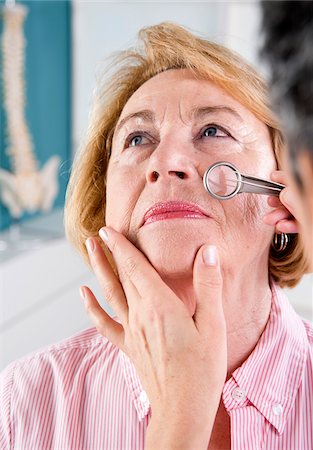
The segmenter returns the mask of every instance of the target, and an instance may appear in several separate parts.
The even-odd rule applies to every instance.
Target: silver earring
[[[278,252],[282,252],[286,249],[289,242],[289,238],[287,234],[285,233],[275,233],[272,243],[273,248]]]

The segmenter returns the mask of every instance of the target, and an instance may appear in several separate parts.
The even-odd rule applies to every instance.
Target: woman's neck
[[[253,273],[245,271],[241,274],[237,271],[233,276],[230,272],[223,274],[223,306],[227,327],[228,359],[228,376],[243,363],[254,349],[263,332],[269,317],[271,305],[271,292],[268,279],[267,266],[265,265],[264,270],[256,270]],[[188,278],[163,279],[184,303],[193,316],[196,306],[196,300],[193,285],[192,277]]]

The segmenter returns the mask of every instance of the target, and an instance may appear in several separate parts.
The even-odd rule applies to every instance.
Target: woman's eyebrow
[[[211,114],[222,112],[230,113],[237,119],[243,123],[243,120],[239,113],[231,107],[220,105],[222,106],[213,106],[197,107],[192,109],[190,116],[196,119],[201,119],[205,116]],[[152,124],[155,120],[155,114],[150,110],[142,110],[132,113],[131,113],[124,117],[116,126],[115,133],[118,133],[125,123],[134,118],[140,118],[146,122],[151,122]]]
[[[155,114],[150,110],[143,110],[137,112],[131,113],[123,118],[117,125],[116,128],[115,133],[118,133],[121,128],[125,125],[125,123],[134,118],[140,118],[147,122],[154,122],[155,120]]]
[[[243,120],[240,114],[234,109],[228,106],[221,105],[219,106],[212,106],[198,107],[194,108],[191,112],[191,117],[195,118],[196,119],[202,119],[204,116],[216,113],[224,112],[232,115],[238,120],[243,123]]]

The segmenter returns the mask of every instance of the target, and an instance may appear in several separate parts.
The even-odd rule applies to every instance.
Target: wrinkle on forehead
[[[150,122],[154,127],[160,130],[167,120],[179,121],[185,126],[189,126],[194,115],[198,114],[200,120],[204,119],[206,114],[211,112],[220,116],[222,120],[222,124],[231,126],[230,130],[239,142],[248,146],[254,146],[256,141],[264,134],[264,128],[267,128],[267,141],[270,140],[269,131],[265,124],[255,117],[251,111],[210,80],[200,80],[195,78],[191,71],[181,69],[163,72],[148,80],[130,97],[121,114],[121,122],[127,115],[136,114],[140,111],[148,110],[155,115],[154,120],[148,120],[144,117],[135,121],[132,125],[144,125]]]
[[[183,115],[183,104],[182,106],[183,101],[182,96],[179,100],[178,107],[179,113],[179,117],[182,123],[187,126],[190,120],[190,116],[189,118],[187,114],[187,120],[184,120]]]
[[[174,110],[183,123],[189,123],[193,116],[200,118],[207,113],[219,112],[219,111],[233,115],[241,123],[243,120],[238,110],[242,109],[249,112],[242,104],[234,99],[225,91],[210,80],[199,80],[191,76],[181,76],[173,80],[173,73],[166,81],[159,77],[168,77],[169,73],[165,72],[154,77],[142,85],[129,99],[122,112],[121,117],[131,113],[134,109],[139,110],[151,109],[156,110],[158,106],[162,105],[158,112],[158,121],[163,122],[168,112]],[[169,97],[168,93],[173,94],[174,99]],[[166,85],[160,87],[160,83]]]

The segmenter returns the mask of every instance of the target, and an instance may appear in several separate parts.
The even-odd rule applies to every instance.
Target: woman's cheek
[[[107,179],[106,202],[106,224],[113,227],[115,230],[127,235],[129,231],[130,221],[138,198],[142,190],[143,181],[141,179],[140,174],[136,171],[134,167],[128,167],[124,165],[112,165],[108,173]]]
[[[264,225],[262,218],[269,209],[266,199],[268,197],[251,194],[239,194],[232,199],[223,201],[224,210],[228,231],[231,234],[235,233],[236,235],[243,234],[247,237],[247,233],[256,229],[258,229]]]
[[[256,232],[264,234],[264,238],[268,235],[272,235],[272,230],[268,225],[264,224],[263,219],[264,215],[268,213],[271,209],[267,202],[267,196],[253,194],[249,194],[245,196],[244,207],[244,214],[243,212],[244,223],[247,224],[252,234]]]

